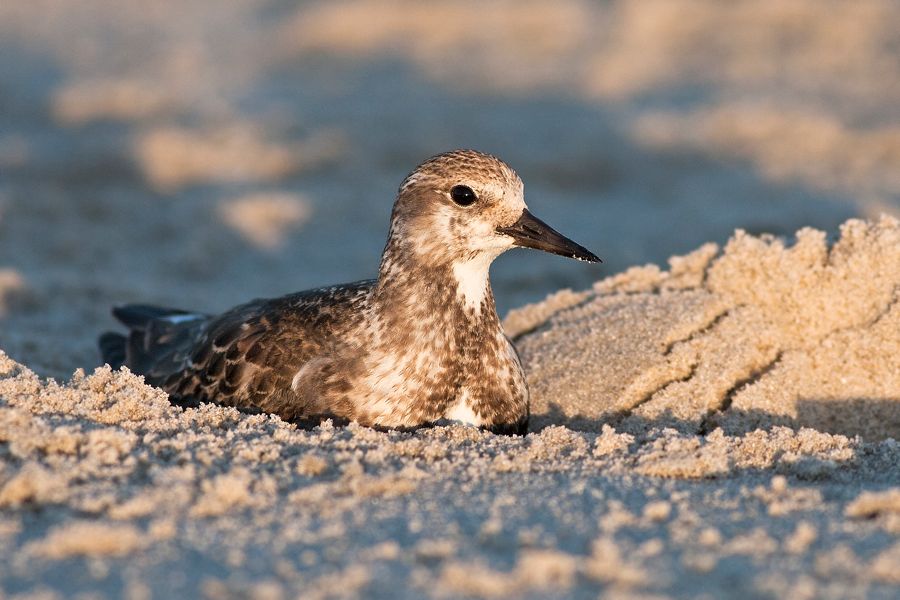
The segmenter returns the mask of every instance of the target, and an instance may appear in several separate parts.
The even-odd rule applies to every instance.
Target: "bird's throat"
[[[453,262],[451,269],[456,286],[456,296],[465,306],[468,311],[480,314],[486,302],[493,303],[493,298],[490,290],[489,277],[489,269],[494,257],[488,254],[480,254],[469,260]]]
[[[417,319],[444,314],[454,305],[458,307],[461,315],[480,322],[486,318],[496,321],[496,310],[489,280],[490,265],[501,251],[471,252],[466,256],[449,256],[446,251],[425,256],[409,243],[404,243],[392,236],[389,240],[384,253],[375,294],[376,303],[383,308]]]

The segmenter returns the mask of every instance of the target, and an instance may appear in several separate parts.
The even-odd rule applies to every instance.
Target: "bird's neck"
[[[437,320],[442,320],[448,316],[482,324],[499,324],[489,278],[489,268],[494,258],[489,254],[475,254],[469,257],[429,256],[417,252],[408,246],[391,238],[385,248],[375,292],[377,302],[390,309],[407,315],[411,318],[433,317]]]

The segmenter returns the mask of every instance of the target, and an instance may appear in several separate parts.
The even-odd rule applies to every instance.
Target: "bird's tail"
[[[144,374],[161,360],[165,360],[178,345],[179,341],[190,335],[191,331],[206,320],[207,316],[183,310],[138,304],[113,307],[112,314],[130,330],[127,335],[111,332],[103,333],[98,341],[102,359],[115,369],[126,365],[135,373]]]
[[[151,321],[173,317],[183,316],[192,314],[188,311],[143,304],[131,304],[114,307],[111,312],[120,322],[131,330],[145,330]]]
[[[125,364],[126,360],[126,349],[127,339],[124,335],[113,332],[106,332],[100,335],[98,340],[102,361],[110,365],[113,369],[117,369]]]

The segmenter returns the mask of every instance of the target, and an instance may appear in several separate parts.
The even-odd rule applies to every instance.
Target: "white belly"
[[[478,426],[482,425],[483,421],[474,411],[469,402],[469,394],[468,390],[464,388],[459,395],[455,403],[451,405],[443,417],[450,421],[464,424]]]

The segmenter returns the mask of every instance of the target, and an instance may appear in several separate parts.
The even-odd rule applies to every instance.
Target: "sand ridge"
[[[755,237],[739,231],[717,255],[715,246],[705,246],[686,257],[672,259],[670,272],[643,266],[598,283],[590,293],[558,295],[539,305],[513,311],[506,319],[507,330],[514,335],[528,371],[536,422],[569,422],[575,427],[596,429],[604,422],[618,422],[627,430],[652,426],[707,433],[719,426],[732,433],[781,424],[872,438],[900,437],[900,333],[900,231],[897,220],[886,216],[873,223],[853,219],[842,226],[840,238],[829,248],[824,231],[801,229],[792,246],[772,237]]]

